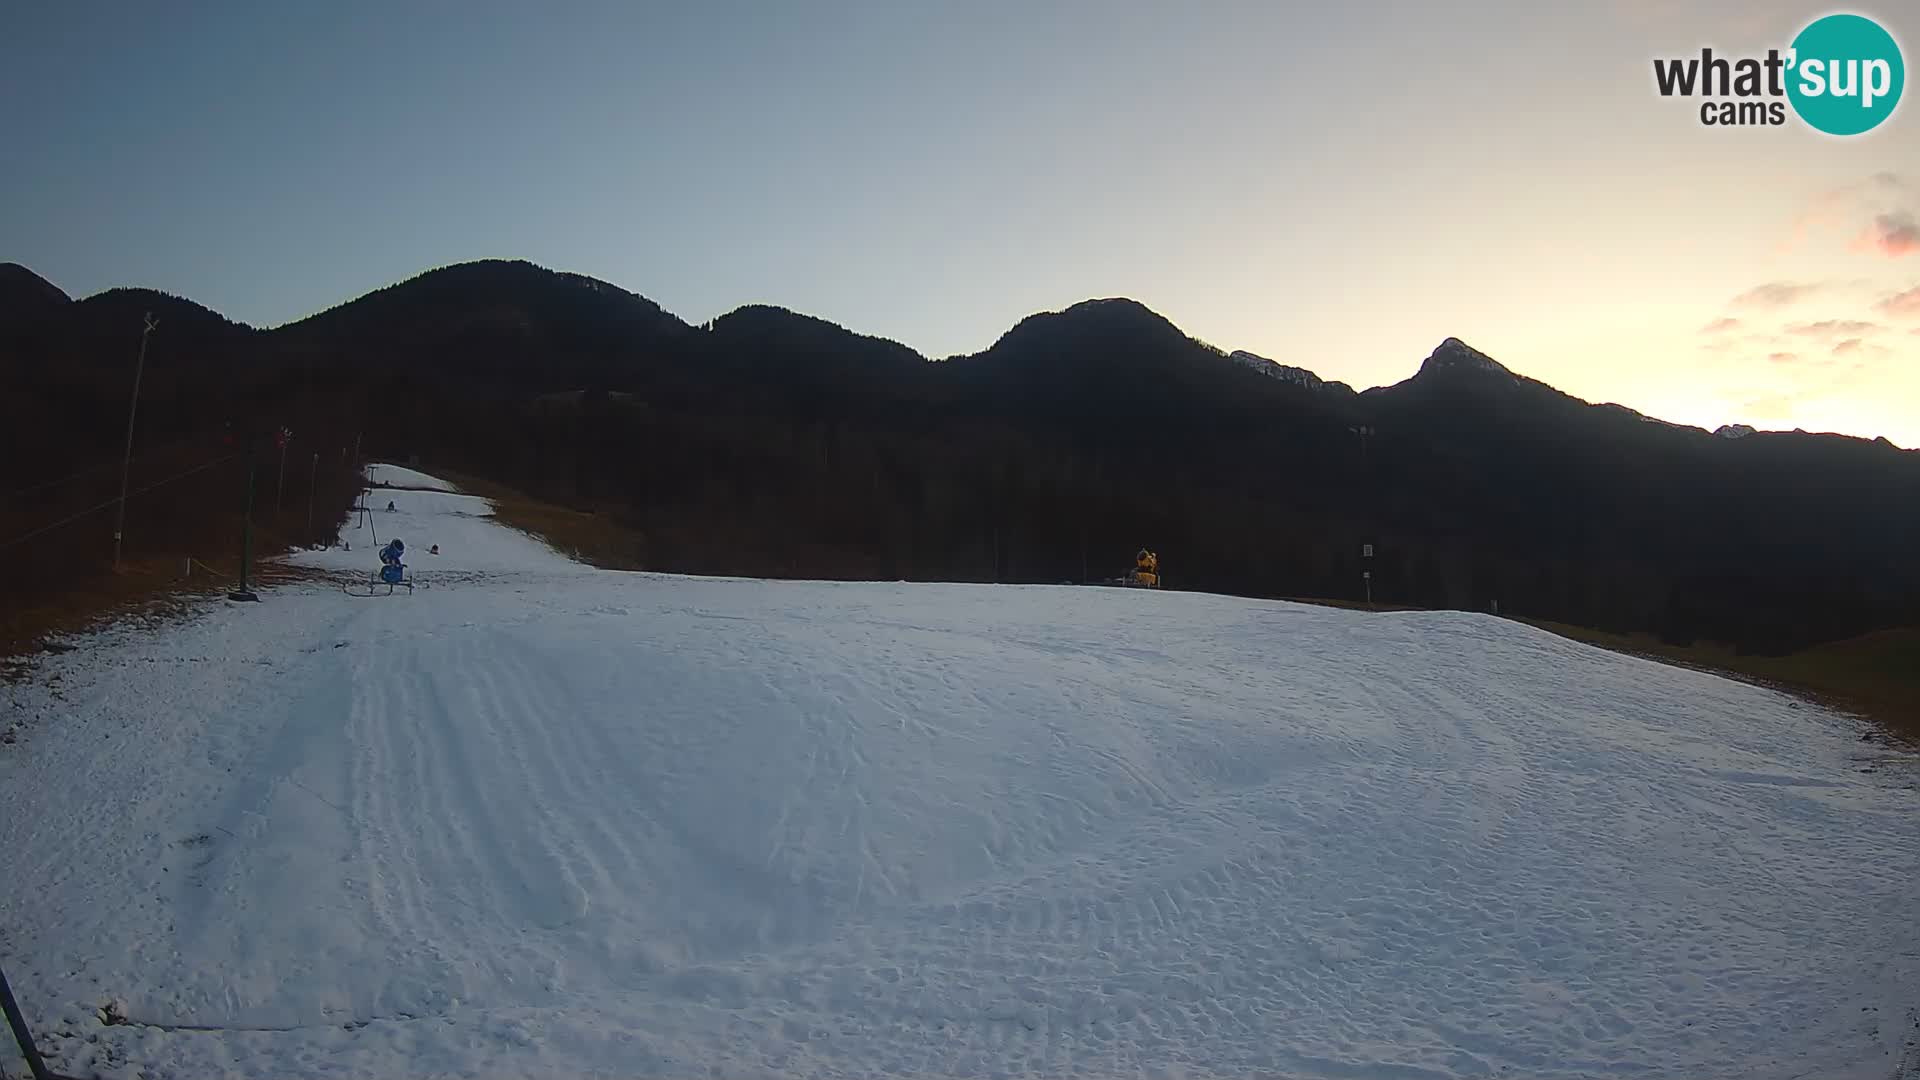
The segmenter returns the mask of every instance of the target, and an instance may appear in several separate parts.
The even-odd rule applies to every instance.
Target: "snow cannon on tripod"
[[[398,538],[393,538],[380,552],[381,568],[372,573],[367,582],[347,585],[342,588],[350,595],[362,597],[393,595],[396,589],[405,588],[410,595],[415,587],[403,561],[405,549],[404,542]]]

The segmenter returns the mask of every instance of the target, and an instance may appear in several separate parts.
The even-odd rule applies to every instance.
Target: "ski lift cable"
[[[121,502],[121,498],[117,496],[94,506],[0,544],[0,553],[50,532],[112,507]],[[130,498],[189,477],[239,457],[239,454],[231,454],[128,492],[126,498]]]
[[[119,466],[123,462],[115,461],[105,461],[59,478],[37,483],[7,493],[6,498],[10,500],[73,481],[108,468]],[[173,450],[187,444],[189,439],[152,448],[132,459],[133,462],[145,462],[167,451]]]

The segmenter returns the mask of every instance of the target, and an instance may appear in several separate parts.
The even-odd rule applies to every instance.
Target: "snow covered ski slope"
[[[406,540],[422,592],[368,602],[324,584],[278,589],[159,632],[130,628],[83,642],[4,693],[26,725],[19,745],[0,748],[0,955],[57,1069],[83,1076],[1172,1076],[1440,1080],[1458,1077],[1889,1078],[1920,1005],[1920,798],[1913,770],[1847,720],[1755,688],[1586,648],[1509,621],[1456,613],[1381,614],[1122,589],[799,583],[608,573],[580,567],[490,520],[485,501],[453,492],[376,491],[375,528]],[[345,572],[371,569],[376,544],[349,528],[350,549],[300,557]]]
[[[442,479],[407,467],[389,464],[373,464],[366,467],[366,475],[369,482],[376,485],[385,485],[389,488],[397,488],[444,492],[459,492],[458,486]],[[387,488],[378,487],[371,489],[377,493],[382,492]]]

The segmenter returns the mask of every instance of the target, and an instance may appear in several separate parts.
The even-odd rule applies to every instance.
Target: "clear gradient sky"
[[[1656,96],[1653,57],[1766,51],[1830,8],[1781,0],[1417,3],[766,2],[754,3],[12,4],[0,9],[0,260],[23,262],[77,297],[121,284],[163,288],[255,325],[275,326],[440,264],[515,256],[616,282],[695,322],[753,301],[780,304],[941,356],[983,349],[1022,316],[1097,296],[1133,296],[1206,341],[1298,364],[1361,388],[1403,379],[1448,334],[1569,392],[1685,423],[1832,430],[1920,443],[1920,88],[1874,133],[1836,140],[1802,126],[1706,129],[1694,103]],[[1879,18],[1920,65],[1920,9],[1886,2],[1844,9]]]

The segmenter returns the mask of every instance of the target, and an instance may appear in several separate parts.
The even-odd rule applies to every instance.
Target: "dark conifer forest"
[[[129,536],[186,536],[236,509],[246,441],[256,439],[257,496],[280,506],[263,520],[288,544],[327,537],[353,500],[351,454],[455,470],[615,520],[630,529],[633,562],[661,571],[790,577],[1074,583],[1118,576],[1142,544],[1159,551],[1169,587],[1264,597],[1362,598],[1367,568],[1377,603],[1493,611],[1776,653],[1920,620],[1920,455],[1878,440],[1805,433],[1710,433],[1571,398],[1450,339],[1409,362],[1406,381],[1362,392],[1312,375],[1316,357],[1263,358],[1211,348],[1131,299],[1094,300],[1022,320],[983,353],[939,359],[782,308],[751,305],[697,327],[609,283],[514,262],[480,262],[439,269],[285,326],[260,331],[163,292],[120,289],[76,301],[20,266],[0,266],[0,543],[36,534],[6,551],[2,585],[17,601],[48,596],[111,561],[105,517],[36,532],[115,495],[143,314],[153,313],[135,441],[135,486],[157,485],[128,504]],[[282,427],[294,432],[284,481],[271,437]]]

